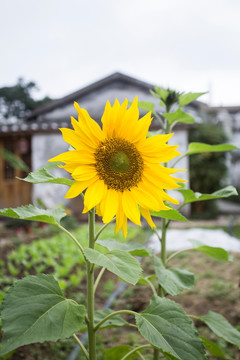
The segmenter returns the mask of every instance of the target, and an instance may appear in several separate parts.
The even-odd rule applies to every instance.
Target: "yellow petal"
[[[134,139],[134,133],[136,129],[139,116],[139,110],[137,104],[137,98],[136,96],[132,104],[129,109],[125,112],[125,114],[119,121],[118,127],[116,129],[116,136],[128,140],[132,140],[133,137]]]
[[[151,183],[155,184],[160,188],[169,190],[170,189],[174,189],[180,187],[174,180],[171,176],[167,175],[162,169],[165,169],[158,164],[151,165],[149,163],[145,168],[144,175]]]
[[[78,181],[85,181],[90,179],[98,175],[97,174],[95,167],[91,165],[79,165],[81,166],[77,166],[73,172],[72,175],[73,178]]]
[[[102,200],[100,206],[100,211],[102,215],[103,219],[103,222],[106,223],[110,221],[116,215],[119,204],[118,198],[119,199],[117,191],[116,191],[112,189],[108,189],[106,193],[106,195]]]
[[[107,190],[107,188],[103,181],[102,180],[98,180],[92,184],[87,188],[84,198],[84,208],[83,213],[85,213],[87,212],[100,203]]]
[[[135,130],[133,135],[134,135],[132,139],[133,143],[137,143],[138,142],[142,139],[145,139],[147,135],[152,119],[151,115],[151,111],[144,116],[137,122],[137,126]]]
[[[87,146],[89,148],[95,149],[98,145],[99,144],[99,140],[95,140],[97,139],[91,135],[85,122],[83,123],[81,120],[81,119],[78,121],[72,117],[71,118],[71,122],[74,129],[76,133],[79,137],[83,146]]]
[[[142,182],[138,184],[138,187],[133,188],[132,187],[131,192],[136,202],[141,206],[148,209],[158,211],[159,206],[158,203],[158,202],[152,193],[151,188],[147,189],[143,189]]]
[[[149,212],[150,211],[141,207],[141,213],[142,215],[146,220],[152,229],[155,228],[156,228],[156,226],[153,221]]]
[[[69,151],[61,154],[49,160],[50,161],[61,161],[66,163],[85,164],[94,164],[96,161],[93,152],[89,151],[88,152],[84,151],[78,151],[74,150],[76,151]]]
[[[72,185],[68,191],[65,196],[65,198],[70,199],[76,197],[84,191],[94,180],[89,180],[87,181],[81,182],[77,181]]]
[[[130,191],[124,191],[122,196],[122,200],[123,210],[126,216],[134,223],[141,226],[140,217],[140,213],[139,208]]]
[[[65,141],[75,148],[77,150],[81,150],[82,146],[80,137],[79,136],[74,130],[65,128],[61,128],[60,130],[61,130],[63,137],[64,141]]]
[[[118,207],[116,215],[116,220],[115,233],[116,233],[122,228],[124,219],[124,212],[122,206],[122,194],[121,192],[117,192],[118,196]]]
[[[123,234],[126,239],[127,236],[127,217],[124,215],[122,227]]]

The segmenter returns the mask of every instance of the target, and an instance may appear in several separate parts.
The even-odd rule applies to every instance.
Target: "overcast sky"
[[[214,105],[240,105],[240,0],[83,0],[0,0],[0,28],[1,40],[0,71],[0,87],[13,85],[20,76],[27,81],[34,80],[41,90],[35,96],[40,97],[47,95],[55,98],[64,96],[112,73],[118,71],[150,83],[183,91],[211,91],[201,99]]]

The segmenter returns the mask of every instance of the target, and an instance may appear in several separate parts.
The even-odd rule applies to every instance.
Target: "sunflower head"
[[[170,197],[165,191],[179,187],[176,181],[184,181],[170,176],[178,171],[164,167],[160,163],[164,163],[181,154],[176,151],[177,146],[171,146],[166,143],[173,134],[157,135],[147,138],[148,130],[152,120],[150,112],[140,119],[136,97],[131,106],[127,109],[128,103],[127,99],[120,105],[117,99],[112,107],[107,101],[101,121],[102,128],[90,117],[86,110],[80,108],[78,104],[74,104],[78,114],[78,120],[72,118],[73,129],[61,129],[64,140],[70,144],[75,150],[69,151],[54,157],[49,161],[60,161],[66,164],[62,167],[69,172],[75,181],[66,194],[65,198],[74,198],[85,190],[83,214],[96,207],[98,215],[102,216],[104,223],[108,222],[116,215],[116,232],[122,229],[125,237],[127,233],[127,218],[136,224],[141,225],[140,219],[141,215],[145,218],[151,227],[155,227],[149,211],[169,210],[163,201],[167,201],[177,204],[177,200]]]

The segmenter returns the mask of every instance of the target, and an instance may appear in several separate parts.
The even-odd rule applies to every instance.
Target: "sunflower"
[[[60,161],[66,164],[61,166],[71,174],[75,181],[66,194],[67,199],[76,197],[86,189],[84,197],[84,205],[83,214],[95,207],[97,214],[101,216],[105,224],[110,221],[116,215],[116,233],[121,229],[126,237],[127,231],[127,218],[137,225],[141,225],[140,219],[142,215],[151,227],[155,227],[149,211],[169,210],[169,208],[163,201],[168,201],[177,205],[178,201],[168,195],[164,190],[179,188],[177,181],[184,181],[170,176],[179,170],[167,168],[160,164],[166,162],[181,154],[176,150],[177,146],[171,146],[166,143],[174,134],[156,135],[146,138],[152,120],[150,111],[140,119],[137,98],[135,98],[131,106],[127,109],[128,103],[127,99],[120,105],[117,99],[112,107],[107,101],[102,118],[102,128],[91,118],[86,110],[81,108],[75,101],[74,105],[78,113],[78,121],[72,117],[71,122],[74,129],[62,128],[63,139],[75,149],[61,154],[48,161]]]

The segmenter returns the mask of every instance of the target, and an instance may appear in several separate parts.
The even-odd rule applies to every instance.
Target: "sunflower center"
[[[115,153],[110,160],[110,167],[115,170],[121,172],[126,172],[129,168],[130,163],[128,155],[124,152],[122,151],[118,151],[120,152]]]
[[[142,177],[143,167],[144,166],[142,157],[137,149],[134,144],[126,140],[117,138],[112,138],[101,142],[94,155],[96,161],[95,165],[100,179],[104,181],[108,188],[123,192],[125,190],[130,189],[138,184]]]

